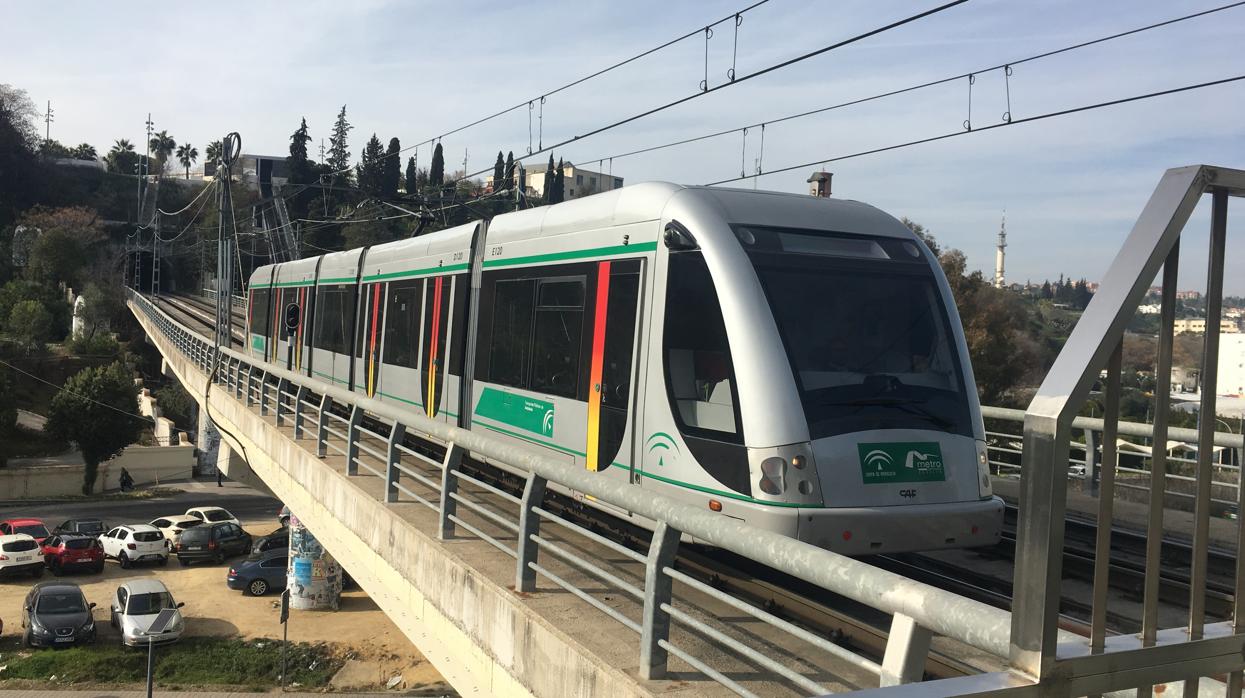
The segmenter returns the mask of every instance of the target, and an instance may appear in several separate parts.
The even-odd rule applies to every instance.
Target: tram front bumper
[[[987,499],[965,502],[849,508],[833,508],[799,509],[799,520],[796,537],[802,541],[846,555],[861,555],[976,547],[992,545],[1000,540],[1004,514],[1004,503],[998,496]]]

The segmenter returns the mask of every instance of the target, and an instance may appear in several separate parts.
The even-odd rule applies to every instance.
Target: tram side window
[[[572,398],[577,396],[582,331],[585,284],[583,278],[539,280],[535,313],[535,327],[532,346],[532,366],[530,386],[532,390]]]
[[[419,349],[420,298],[422,281],[390,282],[385,324],[384,363],[409,368],[416,368]]]
[[[270,313],[269,308],[269,298],[271,291],[267,289],[257,289],[252,291],[251,320],[251,333],[256,335],[267,336],[269,332]]]
[[[344,287],[323,287],[317,292],[317,310],[314,347],[339,354],[348,354],[350,350],[349,342],[354,330],[353,322],[354,312],[351,296]]]
[[[732,360],[719,301],[705,261],[699,252],[685,252],[671,255],[669,261],[664,332],[665,371],[668,389],[678,419],[688,432],[713,439],[737,441],[741,438],[738,427],[736,390]]]
[[[495,288],[488,380],[499,384],[526,389],[528,385],[526,372],[531,339],[535,284],[534,279],[497,280]]]

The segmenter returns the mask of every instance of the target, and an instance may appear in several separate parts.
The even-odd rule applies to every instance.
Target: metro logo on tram
[[[863,480],[866,484],[908,482],[945,481],[945,472],[940,445],[935,442],[900,442],[896,443],[858,443],[858,449]]]

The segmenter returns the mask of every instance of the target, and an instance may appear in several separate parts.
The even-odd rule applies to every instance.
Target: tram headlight
[[[780,495],[786,490],[786,479],[787,461],[780,457],[768,457],[761,462],[761,475],[759,486],[763,492],[773,495]]]
[[[992,483],[990,475],[988,447],[984,441],[976,441],[978,480],[979,494],[980,498],[985,499],[992,496]]]

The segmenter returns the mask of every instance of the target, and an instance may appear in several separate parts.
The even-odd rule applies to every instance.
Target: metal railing
[[[232,307],[242,310],[244,315],[247,309],[247,301],[244,296],[236,295],[231,295],[231,303]],[[203,288],[202,293],[203,297],[214,302],[215,302],[217,294],[216,290],[208,288]]]
[[[1116,426],[1115,474],[1132,480],[1117,479],[1114,487],[1149,493],[1152,482],[1154,462],[1154,425],[1119,421]],[[1025,411],[992,406],[981,406],[986,422],[987,449],[992,473],[1004,476],[1020,477]],[[1196,473],[1198,434],[1196,429],[1168,427],[1161,463],[1166,468],[1165,495],[1178,500],[1195,500],[1195,494],[1180,488],[1196,484],[1196,476],[1184,473]],[[1239,501],[1240,465],[1245,436],[1232,432],[1215,432],[1212,443],[1212,502],[1226,511]],[[1086,481],[1088,489],[1095,494],[1099,471],[1110,464],[1103,461],[1104,446],[1102,435],[1106,427],[1103,419],[1079,416],[1072,421],[1071,430],[1080,434],[1080,440],[1070,440],[1069,475]]]
[[[726,517],[624,483],[611,482],[500,439],[435,422],[418,412],[395,407],[228,349],[216,349],[208,340],[178,323],[143,296],[130,291],[131,303],[149,322],[149,332],[161,334],[217,386],[278,425],[290,426],[296,440],[307,440],[317,456],[341,455],[349,476],[373,476],[383,480],[385,502],[417,502],[437,514],[439,538],[453,539],[461,530],[515,558],[515,590],[533,592],[538,575],[583,600],[636,634],[641,678],[665,677],[671,655],[741,696],[756,694],[747,684],[758,670],[808,695],[827,693],[805,651],[797,660],[742,628],[759,622],[786,639],[877,677],[879,687],[891,687],[921,681],[933,635],[946,636],[1001,659],[1009,652],[1011,619],[1007,612],[772,532],[755,529]],[[675,566],[675,555],[684,534],[893,616],[883,656],[869,656],[797,625],[768,608],[735,597]],[[549,504],[545,493],[554,486],[601,501],[654,523],[647,550],[634,550],[597,533]],[[750,664],[745,681],[672,637],[672,627],[709,641]],[[511,472],[524,473],[521,495],[512,493],[466,464],[465,454],[506,464]],[[973,686],[1002,690],[1033,685],[1017,673],[998,672],[972,675]],[[931,695],[961,693],[961,677],[927,682]],[[618,591],[632,604],[631,613],[602,598],[601,583]],[[557,539],[565,533],[602,547],[609,555],[592,557],[584,546]],[[719,604],[739,613],[715,614],[704,604]],[[571,573],[591,578],[591,585],[575,584]]]
[[[1014,668],[1072,695],[1093,694],[1119,687],[1139,687],[1140,694],[1151,695],[1154,683],[1185,679],[1185,696],[1197,694],[1199,677],[1228,675],[1227,696],[1241,696],[1245,608],[1236,605],[1245,595],[1245,557],[1237,555],[1232,621],[1207,624],[1205,610],[1214,469],[1212,454],[1221,437],[1215,433],[1215,403],[1228,197],[1245,195],[1245,172],[1203,165],[1167,170],[1025,413],[1013,599],[1011,663]],[[1077,415],[1103,370],[1104,414],[1100,427],[1103,463],[1115,463],[1119,453],[1119,435],[1134,427],[1120,424],[1121,367],[1125,330],[1158,273],[1162,270],[1160,328],[1155,385],[1170,386],[1181,236],[1191,213],[1206,193],[1211,197],[1206,303],[1207,324],[1201,360],[1202,386],[1193,477],[1193,523],[1186,627],[1161,629],[1159,612],[1165,506],[1169,459],[1165,444],[1177,431],[1169,428],[1171,401],[1167,390],[1156,390],[1153,425],[1146,428],[1152,441],[1150,477],[1141,634],[1107,637],[1106,625],[1117,468],[1102,468],[1099,486],[1091,626],[1089,639],[1067,644],[1058,638],[1069,461]],[[1237,522],[1237,551],[1245,547],[1245,518]],[[1235,487],[1238,508],[1245,488]]]

